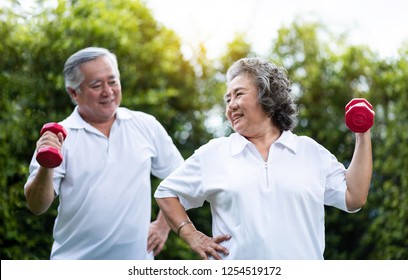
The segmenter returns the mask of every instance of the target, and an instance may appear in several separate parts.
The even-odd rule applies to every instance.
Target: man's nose
[[[113,94],[114,91],[111,85],[107,84],[104,84],[102,88],[103,95],[104,94],[109,94],[107,95]]]

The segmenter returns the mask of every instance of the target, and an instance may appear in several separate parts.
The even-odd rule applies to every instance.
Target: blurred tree
[[[156,22],[141,0],[88,1],[84,0],[59,0],[54,7],[50,1],[39,1],[33,10],[24,11],[17,1],[10,0],[10,8],[0,8],[0,82],[2,86],[0,93],[0,243],[2,259],[48,259],[52,240],[52,230],[57,203],[44,215],[37,217],[27,211],[22,188],[28,174],[28,165],[33,153],[39,130],[45,122],[63,120],[74,108],[65,92],[62,71],[65,60],[77,50],[91,45],[105,47],[116,53],[118,57],[124,96],[123,105],[132,109],[145,111],[156,116],[167,129],[184,156],[189,156],[212,137],[226,135],[231,132],[225,121],[223,99],[225,91],[225,72],[232,63],[241,57],[256,56],[243,34],[239,34],[228,44],[226,53],[216,61],[208,59],[204,44],[197,47],[191,60],[187,62],[180,50],[180,41],[175,33]],[[365,46],[348,46],[345,35],[333,35],[319,23],[295,22],[288,27],[282,27],[272,45],[269,58],[287,69],[293,83],[293,90],[299,105],[299,123],[295,133],[311,136],[331,151],[347,167],[354,148],[353,134],[344,126],[344,106],[352,97],[365,97],[374,105],[376,112],[375,124],[372,130],[374,163],[374,174],[367,204],[360,212],[351,215],[328,207],[326,214],[326,259],[407,259],[408,183],[408,147],[405,142],[408,138],[408,46],[402,46],[398,58],[382,59]],[[160,259],[197,259],[196,255],[172,232]],[[193,209],[189,213],[199,229],[211,235],[211,217],[208,205],[198,209]]]
[[[326,259],[408,259],[408,232],[406,225],[408,218],[408,174],[408,163],[406,159],[408,148],[405,142],[408,138],[407,120],[408,96],[407,48],[401,50],[399,59],[383,59],[364,46],[349,46],[342,35],[336,38],[319,23],[306,23],[294,22],[291,26],[280,29],[278,37],[274,42],[270,57],[274,61],[286,68],[293,83],[293,88],[299,107],[299,124],[296,129],[296,133],[310,136],[327,148],[347,167],[352,157],[354,146],[354,134],[348,130],[344,123],[344,107],[353,97],[363,97],[371,102],[376,111],[375,122],[372,132],[374,167],[372,183],[367,205],[359,212],[351,215],[330,207],[326,208]]]
[[[235,38],[227,45],[227,49],[224,55],[219,62],[208,60],[206,50],[204,44],[200,44],[194,52],[192,60],[196,74],[196,91],[199,92],[199,96],[202,100],[202,103],[207,104],[202,108],[207,108],[206,112],[206,119],[203,123],[208,131],[215,137],[227,135],[231,132],[224,115],[224,105],[223,96],[226,90],[225,81],[225,71],[233,61],[242,57],[253,55],[250,45],[245,40],[243,34],[237,34]],[[175,234],[171,234],[163,254],[159,255],[156,259],[200,259],[195,253],[191,255],[192,252],[186,244],[179,238]],[[212,236],[212,221],[209,203],[205,202],[203,207],[189,210],[188,215],[194,223],[197,229],[208,235]],[[200,145],[193,148],[195,149],[209,141],[209,138],[201,138]],[[212,123],[216,118],[215,124]]]
[[[252,57],[257,55],[252,50],[251,44],[247,41],[245,33],[237,33],[231,42],[227,43],[227,48],[226,53],[221,56],[220,61],[220,72],[225,74],[230,66],[236,61],[244,57]]]
[[[2,40],[0,47],[1,114],[0,158],[1,180],[1,224],[0,228],[2,259],[48,259],[51,247],[53,222],[56,212],[56,205],[44,215],[36,217],[27,211],[22,188],[28,174],[28,166],[34,150],[39,131],[43,124],[50,121],[59,121],[69,115],[74,107],[65,91],[62,71],[65,60],[73,53],[82,48],[90,46],[100,46],[112,50],[118,58],[124,97],[122,105],[136,110],[140,110],[153,114],[166,128],[184,155],[190,155],[195,147],[211,137],[204,125],[208,104],[202,90],[197,90],[197,84],[201,77],[197,75],[193,65],[182,57],[179,37],[172,31],[157,23],[143,3],[138,0],[90,1],[80,0],[74,1],[59,0],[54,7],[50,1],[39,1],[34,11],[25,11],[15,1],[12,8],[3,8],[0,12],[0,33]],[[192,258],[191,252],[187,250],[186,258]]]
[[[362,245],[369,247],[366,257],[372,259],[408,259],[408,173],[408,147],[407,143],[408,137],[408,45],[400,48],[399,57],[395,59],[377,60],[372,72],[370,92],[371,99],[376,103],[376,118],[374,164],[374,175],[371,196],[369,202],[369,218],[371,222],[367,232],[365,233]]]

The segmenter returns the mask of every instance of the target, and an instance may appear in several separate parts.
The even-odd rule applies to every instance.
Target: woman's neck
[[[271,129],[266,130],[264,133],[261,133],[252,137],[245,137],[254,144],[264,160],[265,161],[269,160],[268,159],[269,151],[271,145],[279,138],[282,133],[279,129],[274,126],[271,126]]]

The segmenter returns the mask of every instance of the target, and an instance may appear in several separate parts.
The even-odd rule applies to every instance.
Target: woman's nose
[[[237,104],[235,99],[231,99],[227,106],[227,109],[231,111],[232,111],[237,108]]]

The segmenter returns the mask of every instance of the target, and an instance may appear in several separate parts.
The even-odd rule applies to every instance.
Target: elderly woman
[[[233,64],[227,73],[227,91],[225,95],[226,116],[235,132],[228,137],[215,138],[200,148],[179,168],[162,182],[155,193],[155,197],[171,228],[203,259],[323,259],[325,243],[324,220],[324,206],[329,205],[350,213],[358,211],[365,203],[368,193],[372,172],[372,156],[370,131],[356,134],[356,142],[355,151],[350,165],[347,170],[329,151],[309,137],[295,135],[291,131],[296,125],[296,107],[290,94],[290,83],[284,70],[267,61],[256,58],[243,58]],[[213,238],[197,231],[185,210],[202,206],[205,200],[211,205]]]

